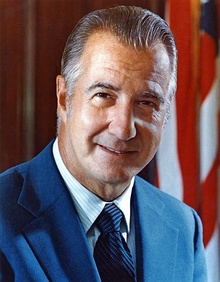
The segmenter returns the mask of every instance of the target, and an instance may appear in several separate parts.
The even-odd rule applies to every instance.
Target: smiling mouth
[[[121,151],[115,150],[111,148],[100,145],[100,146],[106,150],[116,154],[122,154],[120,155],[124,154],[131,153],[131,151]]]

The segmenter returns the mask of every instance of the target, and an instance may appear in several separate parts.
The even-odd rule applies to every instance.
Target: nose
[[[110,111],[110,121],[108,129],[109,133],[116,136],[119,140],[127,141],[135,137],[137,132],[136,133],[135,119],[133,111],[133,106],[125,105],[114,105]]]

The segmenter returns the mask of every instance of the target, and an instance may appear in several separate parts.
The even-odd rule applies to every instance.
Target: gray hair
[[[101,31],[106,31],[111,33],[116,36],[120,43],[131,46],[135,49],[147,49],[159,43],[163,43],[168,53],[171,69],[171,73],[168,92],[167,113],[167,119],[169,115],[170,102],[176,91],[177,52],[174,38],[166,22],[157,15],[143,8],[132,6],[118,6],[113,8],[94,11],[83,17],[78,23],[70,35],[68,39],[63,53],[61,65],[61,73],[65,80],[67,89],[67,102],[69,101],[71,96],[74,92],[75,85],[81,73],[81,60],[85,46],[89,38],[94,32]]]

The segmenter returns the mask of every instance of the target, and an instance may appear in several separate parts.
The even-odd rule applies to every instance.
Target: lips
[[[119,150],[118,150],[108,147],[101,145],[100,145],[103,149],[104,147],[104,149],[116,154],[124,154],[131,153],[131,151]]]

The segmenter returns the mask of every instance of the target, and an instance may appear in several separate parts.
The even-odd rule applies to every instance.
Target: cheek
[[[161,129],[163,126],[165,118],[166,112],[166,110],[164,106],[163,109],[159,110],[160,111],[155,111],[153,115],[152,116],[152,124],[159,129]]]
[[[71,109],[71,111],[69,117],[69,126],[73,128],[71,129],[77,128],[79,131],[79,129],[84,127],[89,126],[92,121],[93,114],[91,112],[87,102],[78,100],[78,95],[76,98],[75,96],[72,102]]]
[[[143,143],[145,148],[147,152],[151,151],[153,153],[155,153],[160,143],[162,131],[162,123],[156,124],[151,123],[146,125],[140,129],[139,130],[141,137],[142,141],[142,145]]]
[[[71,131],[72,131],[73,138],[78,139],[79,145],[82,146],[82,144],[89,143],[91,143],[93,137],[99,133],[103,130],[105,121],[105,116],[101,115],[90,106],[89,106],[82,108],[74,113],[73,111],[74,119],[72,116],[72,122],[73,122]]]
[[[88,135],[93,135],[98,134],[104,130],[106,129],[108,123],[107,120],[107,114],[105,110],[97,108],[90,104],[85,107],[81,113],[80,119],[81,123],[81,129],[82,127],[85,131],[85,134]]]

